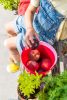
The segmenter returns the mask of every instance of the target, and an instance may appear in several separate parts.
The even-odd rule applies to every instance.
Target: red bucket
[[[57,61],[57,54],[54,48],[49,44],[45,42],[41,41],[40,40],[39,46],[36,48],[39,50],[41,57],[41,58],[45,58],[45,57],[50,59],[51,63],[51,65],[48,70],[49,71],[44,71],[44,70],[40,72],[37,73],[44,75],[43,76],[47,75],[47,73],[51,70],[52,70],[55,65]],[[36,72],[29,69],[28,68],[26,65],[29,60],[29,54],[31,50],[30,48],[24,48],[22,53],[21,56],[21,60],[24,66],[25,66],[25,70],[30,73],[32,74],[36,74],[34,73]]]

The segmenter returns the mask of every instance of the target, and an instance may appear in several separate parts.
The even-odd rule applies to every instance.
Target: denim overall
[[[33,26],[35,30],[39,35],[40,40],[47,42],[52,45],[53,45],[56,40],[56,34],[58,30],[59,26],[64,19],[64,16],[62,15],[57,11],[55,9],[49,0],[41,0],[40,4],[40,8],[38,13],[36,14],[35,15],[33,22]],[[16,31],[20,34],[17,35],[17,43],[16,41],[17,48],[20,54],[22,53],[22,49],[26,46],[25,45],[24,39],[26,31],[24,20],[24,16],[19,16],[17,20],[16,21],[16,25],[18,30]]]
[[[41,0],[40,5],[40,7],[39,11],[34,20],[34,27],[36,31],[39,35],[40,40],[47,42],[52,45],[53,45],[56,40],[56,34],[58,30],[60,23],[63,21],[64,17],[65,16],[61,15],[58,11],[57,12],[49,0]]]

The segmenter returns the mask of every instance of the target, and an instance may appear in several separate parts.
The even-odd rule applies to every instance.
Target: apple
[[[29,56],[30,60],[38,61],[40,57],[40,53],[39,50],[35,49],[36,50],[31,50],[31,53],[30,51]]]
[[[30,61],[27,62],[27,68],[28,68],[33,71],[37,71],[39,68],[39,64],[35,61],[30,60]]]
[[[35,36],[33,37],[34,43],[32,43],[32,45],[31,49],[36,49],[39,45],[39,41]]]
[[[51,66],[51,60],[48,58],[44,58],[41,63],[41,68],[43,68],[45,70],[49,70],[49,69]]]

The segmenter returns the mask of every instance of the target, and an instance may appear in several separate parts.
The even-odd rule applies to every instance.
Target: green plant
[[[38,100],[67,100],[67,71],[63,72],[62,74],[55,76],[48,76],[43,78],[42,81],[45,82],[45,86],[42,92],[40,94],[39,93]]]
[[[18,5],[19,1],[20,0],[0,0],[0,4],[2,4],[3,5],[5,9],[13,10],[17,10]]]
[[[18,79],[18,87],[22,94],[23,92],[24,96],[30,97],[30,94],[34,94],[35,93],[35,89],[38,89],[40,87],[41,81],[41,77],[43,76],[37,74],[39,73],[36,73],[36,75],[30,74],[29,74],[24,71],[25,72],[21,73]]]

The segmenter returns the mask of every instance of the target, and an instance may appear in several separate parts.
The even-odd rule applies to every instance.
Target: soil
[[[26,98],[28,97],[23,95],[25,94],[21,93],[21,92],[18,87],[18,91],[17,89],[19,97],[23,99],[20,100],[26,100],[31,99],[35,99],[35,95],[40,91],[39,87],[38,89],[35,89],[35,93],[30,95],[30,98]]]

